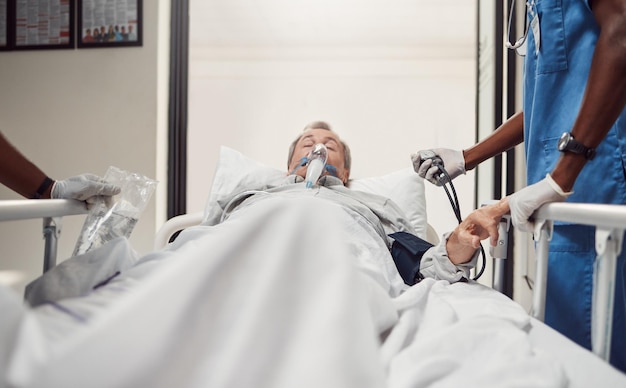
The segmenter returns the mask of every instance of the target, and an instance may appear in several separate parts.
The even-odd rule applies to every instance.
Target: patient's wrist
[[[456,265],[463,264],[470,262],[477,252],[477,248],[475,248],[471,245],[462,242],[459,238],[458,228],[448,236],[446,243],[446,250],[448,254],[448,257],[451,262]]]
[[[451,258],[447,249],[447,244],[452,232],[446,232],[442,237],[439,243],[427,251],[422,258],[419,271],[425,277],[441,280],[446,280],[452,283],[465,279],[469,279],[471,269],[475,267],[479,256],[479,250],[470,256],[469,260],[463,263],[455,263]]]

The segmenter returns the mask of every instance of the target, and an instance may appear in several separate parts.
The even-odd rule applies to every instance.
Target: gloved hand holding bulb
[[[440,179],[440,171],[439,166],[435,164],[433,157],[424,158],[420,157],[425,153],[438,157],[438,159],[445,168],[451,180],[461,175],[466,173],[464,156],[462,151],[443,148],[435,148],[437,149],[423,150],[411,155],[414,170],[421,177],[438,186],[441,186],[447,182],[447,179]]]

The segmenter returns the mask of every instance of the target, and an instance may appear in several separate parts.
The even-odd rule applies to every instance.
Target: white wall
[[[144,1],[143,47],[66,50],[47,50],[0,53],[0,129],[11,142],[52,178],[61,179],[87,172],[103,175],[110,165],[160,180],[159,189],[142,216],[131,237],[131,243],[140,254],[151,249],[156,228],[164,219],[165,197],[164,139],[166,131],[164,114],[167,110],[167,68],[169,52],[169,0]],[[0,270],[20,270],[26,274],[24,283],[41,274],[43,251],[41,220],[0,223]],[[59,261],[70,256],[85,216],[73,216],[64,218],[58,253]],[[22,199],[4,187],[0,187],[0,199]]]

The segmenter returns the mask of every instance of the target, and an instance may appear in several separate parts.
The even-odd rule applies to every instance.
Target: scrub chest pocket
[[[540,38],[539,45],[540,49],[539,54],[535,54],[535,48],[537,44],[532,32],[529,32],[529,45],[527,55],[537,55],[537,74],[544,74],[566,70],[568,68],[567,57],[567,48],[564,30],[565,26],[561,0],[536,0],[535,5],[535,11],[539,19]],[[527,17],[532,19],[532,15],[528,12]]]

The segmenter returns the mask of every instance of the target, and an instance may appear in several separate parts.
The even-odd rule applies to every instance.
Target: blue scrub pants
[[[591,315],[593,276],[594,261],[596,256],[595,249],[595,227],[573,225],[561,226],[555,225],[553,236],[550,245],[546,299],[545,323],[585,348],[591,349]],[[624,283],[626,276],[626,244],[624,244],[617,263],[614,309],[614,317],[612,331],[611,364],[626,373],[626,287]]]

